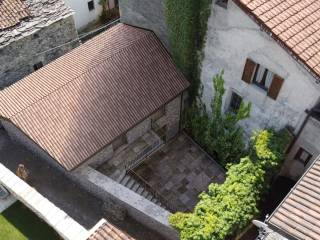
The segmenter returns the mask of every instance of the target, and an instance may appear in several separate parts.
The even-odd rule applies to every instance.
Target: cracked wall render
[[[203,63],[201,79],[204,86],[204,100],[208,107],[213,96],[212,91],[212,77],[224,69],[224,73],[226,93],[224,99],[224,108],[226,109],[229,104],[232,90],[243,97],[245,102],[251,101],[253,105],[250,119],[246,120],[242,122],[248,136],[254,130],[269,127],[274,127],[278,129],[283,127],[289,125],[297,129],[302,122],[305,116],[304,110],[312,107],[318,99],[319,95],[319,87],[314,83],[315,79],[275,41],[265,33],[261,31],[258,25],[231,0],[228,4],[228,10],[214,4],[211,16],[208,23],[208,32],[206,45],[204,50],[205,56]],[[277,100],[275,101],[266,96],[266,92],[253,84],[249,85],[241,80],[242,75],[245,62],[248,57],[284,78],[284,83]]]
[[[0,49],[0,89],[8,86],[23,78],[34,71],[33,65],[41,61],[42,61],[44,65],[61,56],[78,45],[78,42],[61,47],[43,54],[37,55],[39,53],[47,50],[75,39],[78,37],[72,16],[68,16],[70,17],[63,19],[30,35],[16,41]]]

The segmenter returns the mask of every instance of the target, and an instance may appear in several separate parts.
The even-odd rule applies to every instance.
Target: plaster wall
[[[316,160],[320,153],[320,122],[314,118],[310,118],[302,131],[300,136],[295,143],[287,157],[281,172],[281,174],[290,178],[294,180],[298,180],[305,171],[309,168],[312,163]],[[306,166],[300,161],[294,159],[296,154],[301,147],[311,154],[312,154],[312,157]]]
[[[166,23],[165,14],[165,0],[120,0],[119,3],[121,22],[134,26],[148,29],[153,31],[161,40],[164,44],[169,50],[169,43],[168,28]]]
[[[101,14],[102,10],[102,6],[99,4],[100,0],[94,0],[94,9],[90,11],[89,12],[88,3],[91,0],[65,0],[66,5],[70,7],[74,12],[74,16],[75,24],[77,29],[80,30],[86,26],[90,23],[98,19]]]
[[[226,9],[213,3],[212,12],[208,24],[207,42],[204,51],[204,59],[202,63],[202,69],[201,80],[204,86],[204,92],[203,99],[210,110],[210,101],[214,95],[212,81],[213,76],[224,70],[225,85],[226,91],[224,99],[224,109],[227,110],[230,102],[232,91],[236,92],[243,98],[244,102],[252,102],[252,107],[250,119],[245,120],[241,123],[244,127],[248,137],[253,130],[269,127],[282,128],[288,125],[297,130],[303,121],[306,115],[304,111],[314,106],[319,97],[319,86],[315,83],[315,79],[285,50],[273,39],[269,35],[262,31],[258,25],[232,1],[228,1],[228,7]],[[284,83],[276,101],[268,97],[265,91],[253,84],[247,84],[241,80],[244,67],[247,57],[251,59],[284,78]]]

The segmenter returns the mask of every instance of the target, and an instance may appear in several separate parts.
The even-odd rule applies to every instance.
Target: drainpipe
[[[302,124],[297,134],[295,135],[293,140],[289,146],[286,152],[288,154],[291,150],[294,145],[300,136],[306,125],[309,119],[310,118],[313,111],[313,109],[310,110],[308,109],[304,111],[308,114],[307,115]]]

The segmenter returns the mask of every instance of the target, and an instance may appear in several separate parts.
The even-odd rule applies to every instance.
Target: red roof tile
[[[127,234],[123,232],[111,224],[107,222],[105,222],[86,240],[136,240]]]
[[[99,151],[117,137],[128,130],[186,89],[189,84],[181,73],[176,68],[169,54],[157,38],[154,33],[122,24],[117,25],[13,85],[0,92],[0,115],[11,121],[66,169],[71,170]]]
[[[28,9],[26,7],[22,0],[0,0],[0,30],[10,27],[14,26],[19,23],[21,19],[28,17],[30,13]]]
[[[274,38],[279,41],[308,68],[315,77],[320,78],[320,0],[234,0],[237,4],[249,14],[253,16],[258,23],[263,26],[266,31],[271,33]]]
[[[293,189],[268,220],[268,223],[290,235],[299,239],[320,240],[320,160],[319,158],[300,180]]]

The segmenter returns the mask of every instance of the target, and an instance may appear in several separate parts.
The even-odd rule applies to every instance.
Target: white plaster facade
[[[248,134],[255,130],[267,127],[274,127],[278,129],[288,125],[297,130],[304,119],[306,115],[305,110],[313,107],[318,100],[320,91],[319,86],[315,83],[315,79],[287,52],[274,40],[266,33],[262,31],[258,25],[232,1],[229,1],[227,9],[214,4],[212,8],[212,13],[208,23],[207,43],[204,50],[205,56],[203,62],[201,79],[204,86],[204,100],[208,106],[213,96],[212,77],[224,69],[225,86],[226,90],[224,105],[226,110],[229,104],[232,90],[240,95],[245,102],[252,102],[251,118],[242,122]],[[267,68],[273,72],[284,78],[284,83],[276,101],[268,97],[265,91],[253,84],[248,84],[241,80],[245,64],[247,57]]]
[[[208,22],[207,42],[204,51],[204,59],[202,63],[202,69],[201,80],[204,87],[203,98],[208,107],[214,95],[212,81],[212,77],[223,70],[224,74],[226,93],[224,99],[224,109],[227,110],[230,103],[232,92],[236,93],[242,97],[244,102],[252,102],[252,107],[250,119],[245,120],[241,123],[249,137],[253,131],[265,128],[272,127],[279,129],[288,126],[293,127],[295,135],[298,132],[306,116],[305,110],[312,108],[319,101],[320,91],[320,86],[316,83],[316,79],[278,43],[265,32],[261,30],[258,24],[232,1],[228,1],[228,7],[224,8],[217,5],[213,4],[211,15]],[[255,85],[247,83],[241,80],[247,58],[267,68],[274,73],[282,77],[284,81],[276,101],[267,96],[267,92]],[[319,141],[313,141],[315,135],[319,130],[313,122],[306,125],[309,128],[300,138],[292,149],[285,164],[286,169],[283,174],[295,179],[300,176],[304,172],[305,168],[292,160],[299,146],[303,146],[313,154],[313,160],[320,152]]]
[[[100,3],[99,4],[100,0],[93,0],[94,9],[90,11],[88,7],[88,2],[93,1],[91,0],[65,0],[65,3],[75,12],[74,14],[74,18],[76,26],[77,29],[80,30],[92,22],[98,20],[98,19],[102,12],[102,7]],[[111,9],[115,7],[115,0],[109,0],[109,8]]]

